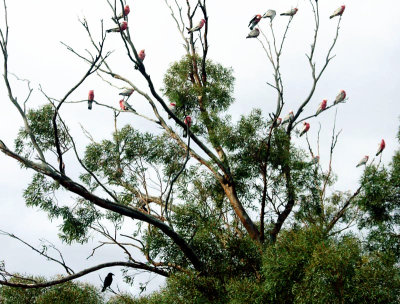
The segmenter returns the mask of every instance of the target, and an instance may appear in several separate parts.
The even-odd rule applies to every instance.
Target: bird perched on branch
[[[193,33],[193,32],[201,30],[201,29],[204,25],[206,21],[204,20],[206,19],[201,19],[198,25],[194,27],[190,28],[185,28],[188,30],[188,34]]]
[[[264,14],[262,17],[263,18],[270,18],[271,23],[272,21],[276,15],[276,11],[275,10],[271,10],[271,9],[269,10],[265,13]]]
[[[320,157],[318,156],[313,156],[311,161],[310,162],[311,165],[318,164],[319,162]]]
[[[299,8],[294,8],[286,12],[279,14],[282,16],[293,16],[297,13],[298,9]]]
[[[184,120],[185,125],[189,128],[190,128],[192,124],[192,120],[190,116],[186,116]],[[187,136],[187,129],[185,128],[183,133],[183,137],[186,138]]]
[[[250,30],[253,30],[255,26],[259,23],[262,17],[262,16],[258,14],[254,16],[250,21],[248,26],[250,27]]]
[[[130,10],[129,5],[126,5],[123,10],[119,16],[117,16],[117,20],[121,19],[128,15],[130,12]]]
[[[300,137],[306,133],[310,128],[310,124],[306,122],[303,123],[303,128],[300,134]]]
[[[126,111],[129,110],[135,112],[137,112],[132,108],[133,107],[129,105],[126,100],[122,99],[119,102],[120,107],[122,111]]]
[[[128,97],[129,98],[135,90],[133,88],[130,88],[126,89],[123,91],[118,94],[125,97]]]
[[[94,90],[90,90],[88,94],[88,109],[91,110],[92,108],[92,106],[94,98]]]
[[[356,166],[357,167],[364,165],[366,165],[367,161],[368,163],[369,155],[368,157],[367,155],[363,157]]]
[[[251,30],[247,37],[245,38],[257,38],[259,36],[260,32],[258,28],[254,28],[256,29]]]
[[[168,105],[169,110],[174,114],[176,113],[176,104],[172,102]],[[172,118],[170,117],[172,116],[168,115],[168,119]]]
[[[327,100],[325,98],[320,104],[317,110],[316,115],[318,115],[323,111],[326,109],[327,104]]]
[[[123,21],[120,25],[120,27],[118,27],[106,30],[107,33],[113,32],[117,32],[124,31],[127,29],[128,25],[126,21]]]
[[[339,103],[344,101],[346,97],[346,92],[343,90],[341,90],[339,94],[336,97],[334,103],[335,105]]]
[[[102,292],[103,292],[109,287],[110,287],[111,284],[113,280],[112,276],[115,274],[111,273],[108,273],[104,280],[103,285]]]
[[[146,56],[145,51],[143,48],[138,54],[139,59],[142,63],[143,62]],[[135,69],[138,69],[138,67],[139,66],[135,65]]]
[[[278,117],[275,122],[274,121],[273,127],[277,127],[276,128],[280,126],[282,122],[282,118]]]
[[[283,122],[282,120],[282,125],[286,123],[288,123],[294,119],[294,116],[293,111],[290,111],[288,115],[284,117]]]
[[[379,145],[376,155],[377,156],[382,153],[382,152],[385,148],[385,143],[384,139],[382,139],[380,144]]]
[[[331,19],[337,16],[342,16],[343,13],[345,9],[345,5],[342,5],[342,6],[335,10],[333,14],[330,16],[330,20]]]

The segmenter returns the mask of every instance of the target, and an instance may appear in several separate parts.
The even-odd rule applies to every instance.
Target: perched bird
[[[306,133],[310,128],[310,124],[306,122],[303,123],[303,128],[300,134],[300,137]]]
[[[128,88],[130,89],[125,89],[125,90],[119,93],[119,95],[126,97],[132,96],[131,95],[135,90],[132,88]]]
[[[122,13],[118,16],[117,15],[117,20],[121,19],[128,15],[130,12],[129,4],[128,6],[127,4],[124,8]]]
[[[346,96],[346,92],[343,90],[341,90],[339,94],[336,97],[334,103],[335,105],[345,100]]]
[[[320,104],[317,110],[316,115],[318,115],[323,111],[326,109],[327,104],[327,100],[325,98]]]
[[[176,113],[176,104],[172,102],[168,105],[169,110],[174,114]],[[170,117],[172,116],[168,115],[168,119],[172,118]]]
[[[274,127],[279,127],[280,126],[282,122],[282,118],[278,117],[274,123]]]
[[[106,30],[107,33],[113,32],[117,32],[124,31],[127,29],[128,25],[126,21],[123,21],[120,25],[120,27],[118,27],[111,29]]]
[[[319,162],[320,157],[318,156],[313,156],[311,161],[310,162],[311,165],[318,164]]]
[[[88,109],[90,110],[92,109],[92,105],[94,98],[94,90],[90,90],[88,94]]]
[[[382,139],[380,144],[379,145],[378,150],[376,154],[377,157],[380,153],[381,154],[385,147],[385,143],[384,139]]]
[[[192,124],[192,120],[190,116],[186,116],[184,120],[185,125],[189,128],[190,128]],[[186,138],[187,136],[187,129],[185,128],[183,133],[183,137]]]
[[[122,111],[126,111],[127,107],[126,109],[126,103],[124,99],[121,99],[119,102],[120,107]]]
[[[146,56],[145,51],[143,48],[139,53],[138,56],[140,61],[143,62]],[[135,65],[135,69],[138,69],[138,67],[139,66]]]
[[[367,161],[368,163],[369,155],[368,157],[367,155],[363,157],[356,166],[357,167],[364,165],[366,165]]]
[[[198,25],[194,27],[190,28],[187,28],[188,32],[188,34],[193,33],[193,32],[201,30],[201,29],[204,25],[206,21],[204,20],[206,19],[201,19]]]
[[[262,17],[265,18],[270,18],[271,23],[272,21],[276,15],[276,11],[274,10],[269,9]]]
[[[109,287],[110,287],[111,284],[113,279],[112,276],[115,274],[111,273],[108,273],[104,280],[102,291],[103,292]]]
[[[298,9],[299,8],[294,8],[284,13],[279,14],[282,16],[293,16],[297,13]]]
[[[342,16],[343,13],[345,9],[345,5],[342,5],[342,6],[335,10],[333,14],[330,16],[330,20],[331,19],[337,16]]]
[[[290,111],[288,115],[284,117],[283,122],[282,120],[282,125],[286,123],[288,123],[294,119],[294,116],[293,111]]]
[[[254,16],[249,23],[250,30],[253,30],[256,25],[258,24],[262,17],[262,16],[258,14]]]
[[[259,36],[260,32],[258,28],[254,28],[256,29],[251,30],[247,37],[245,38],[257,38]]]

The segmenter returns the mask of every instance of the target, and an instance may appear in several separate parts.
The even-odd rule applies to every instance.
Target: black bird
[[[111,273],[107,273],[109,274],[105,277],[104,282],[103,289],[102,287],[102,292],[103,292],[109,287],[110,287],[111,284],[113,279],[112,276],[115,274]]]

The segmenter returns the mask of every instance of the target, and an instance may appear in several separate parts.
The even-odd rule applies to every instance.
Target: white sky
[[[354,165],[365,155],[373,156],[382,137],[387,146],[382,159],[387,164],[398,146],[395,137],[399,124],[400,105],[398,100],[400,36],[399,2],[393,1],[352,0],[347,3],[341,26],[340,36],[333,53],[337,55],[322,77],[313,99],[303,115],[313,114],[324,97],[331,103],[340,89],[345,89],[350,100],[338,108],[337,130],[343,129],[335,154],[334,167],[340,179],[334,189],[351,190],[356,187],[362,170]],[[262,108],[265,114],[275,109],[275,93],[265,82],[272,80],[270,64],[257,40],[244,39],[248,32],[247,24],[253,15],[271,8],[280,13],[296,6],[300,9],[293,21],[287,37],[281,64],[286,97],[285,115],[291,108],[295,110],[308,94],[312,82],[305,53],[309,51],[313,33],[313,21],[309,2],[304,0],[270,1],[257,0],[239,1],[218,0],[208,2],[210,58],[234,69],[236,79],[235,94],[236,102],[229,111],[235,119],[257,107]],[[93,32],[98,38],[102,17],[106,28],[112,26],[110,10],[105,0],[36,1],[22,0],[8,0],[10,33],[9,46],[9,70],[32,81],[32,87],[36,89],[40,83],[46,93],[55,98],[60,98],[80,79],[88,67],[61,45],[61,40],[80,52],[92,48],[85,32],[77,19],[85,15]],[[75,272],[100,262],[123,260],[119,251],[103,250],[92,260],[86,260],[93,246],[63,246],[57,239],[57,222],[50,223],[44,213],[32,208],[25,207],[21,194],[33,172],[22,170],[16,162],[0,153],[0,228],[13,233],[36,245],[41,237],[50,240],[62,249]],[[179,34],[163,0],[128,0],[131,10],[129,25],[137,49],[146,48],[146,68],[157,88],[162,88],[162,75],[170,64],[184,54]],[[112,131],[112,113],[95,106],[90,113],[83,104],[64,106],[61,113],[71,127],[82,152],[87,141],[82,135],[79,122],[98,140],[109,137]],[[60,266],[47,262],[14,240],[1,236],[0,260],[5,260],[8,270],[48,276],[63,272]],[[7,98],[4,84],[0,82],[0,94],[2,109],[0,116],[0,137],[10,148],[21,124],[21,119]],[[321,63],[334,35],[337,19],[329,20],[328,16],[343,3],[337,0],[321,1],[321,24],[319,40],[317,44],[317,59]],[[106,50],[115,50],[110,60],[115,71],[126,76],[143,89],[148,88],[140,75],[125,58],[125,51],[117,34],[106,42]],[[86,99],[88,89],[95,89],[95,99],[116,107],[119,99],[116,90],[92,76],[72,95],[70,100]],[[326,166],[334,110],[312,119],[309,135],[315,150],[318,121],[322,122],[321,143],[321,163]],[[142,129],[158,130],[143,119],[125,114],[119,126],[129,122]],[[130,100],[139,113],[152,114],[141,96],[135,95]],[[273,23],[280,37],[288,18],[277,16]],[[46,102],[39,92],[35,91],[29,104],[34,107]],[[23,86],[14,82],[14,92],[20,102],[26,95]],[[99,285],[98,273],[104,277],[110,270],[106,269],[83,279]],[[121,274],[114,269],[120,287],[127,288],[120,280]],[[80,173],[67,166],[67,172],[76,177]],[[162,280],[157,279],[149,287],[155,289]],[[267,21],[263,19],[261,26],[267,31]],[[137,292],[139,284],[134,284],[132,292]],[[304,146],[304,138],[298,142]]]

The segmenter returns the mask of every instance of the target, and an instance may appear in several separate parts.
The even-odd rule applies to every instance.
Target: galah
[[[128,6],[127,4],[124,8],[122,13],[118,16],[117,15],[117,20],[121,19],[128,15],[130,12],[129,4]]]
[[[259,36],[260,32],[258,28],[254,28],[256,29],[251,30],[247,37],[245,38],[257,38]]]
[[[176,113],[176,104],[173,102],[171,102],[168,106],[169,110],[174,114]],[[168,119],[172,118],[170,117],[172,116],[168,115]]]
[[[120,24],[120,28],[118,27],[111,29],[106,30],[107,33],[113,32],[117,32],[124,31],[127,29],[128,25],[126,21],[124,21]]]
[[[88,109],[90,110],[92,109],[92,105],[94,98],[94,90],[90,90],[88,94]]]
[[[318,115],[323,111],[326,109],[327,104],[327,100],[325,98],[320,104],[317,110],[316,115]]]
[[[283,122],[282,120],[282,125],[286,123],[288,123],[294,119],[294,116],[293,111],[290,111],[288,115],[284,117]]]
[[[297,13],[298,9],[299,8],[294,8],[284,13],[279,14],[282,16],[293,16]]]
[[[341,90],[339,94],[336,97],[334,103],[335,105],[345,100],[346,96],[346,92],[343,90]]]
[[[139,59],[142,63],[143,62],[146,56],[145,51],[143,48],[138,54]],[[135,65],[135,69],[138,69],[138,67],[139,66]]]
[[[192,124],[192,120],[190,116],[186,116],[184,120],[185,125],[189,128],[190,128]],[[187,136],[187,129],[185,128],[183,133],[183,137],[186,138]]]
[[[345,9],[345,5],[342,5],[342,6],[335,10],[333,14],[330,16],[330,20],[331,19],[337,16],[342,16],[343,13]]]
[[[278,117],[274,123],[274,127],[279,127],[280,126],[282,122],[282,118]]]
[[[385,147],[385,143],[384,139],[382,139],[380,144],[379,145],[378,150],[376,154],[377,157],[380,153],[381,154]]]
[[[127,107],[126,109],[126,103],[124,99],[121,99],[119,102],[120,107],[122,111],[126,111]]]
[[[300,137],[306,133],[310,128],[310,124],[306,122],[303,123],[303,128],[300,134]]]
[[[357,167],[364,165],[366,165],[367,161],[368,163],[369,155],[368,157],[367,155],[363,157],[356,166]]]
[[[194,27],[190,28],[187,28],[188,32],[188,34],[193,33],[193,32],[201,30],[205,23],[206,22],[205,19],[201,19],[198,25]]]
[[[310,164],[315,165],[313,164],[318,164],[319,162],[320,157],[318,156],[313,156],[311,161]]]
[[[119,95],[127,97],[131,96],[131,95],[135,90],[132,88],[128,88],[130,89],[125,89],[125,90],[119,93]]]
[[[253,30],[256,25],[258,24],[262,17],[262,16],[258,14],[254,16],[249,23],[250,30]]]
[[[265,18],[270,18],[271,23],[272,21],[276,15],[276,11],[274,10],[269,9],[262,17]]]

